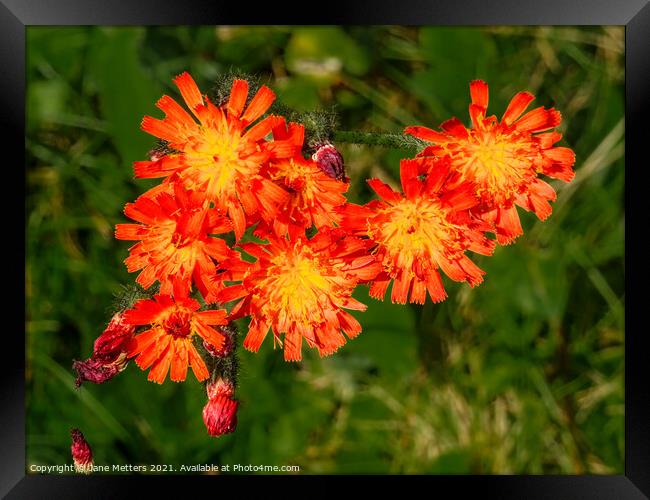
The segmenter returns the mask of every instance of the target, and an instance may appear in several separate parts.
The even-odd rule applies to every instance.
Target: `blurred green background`
[[[296,464],[306,473],[624,473],[624,200],[624,30],[619,27],[492,27],[488,28],[324,27],[248,27],[62,28],[28,27],[26,296],[27,464],[70,463],[70,427],[80,427],[93,447],[96,464]],[[256,73],[277,92],[281,101],[300,110],[335,106],[343,130],[399,131],[408,124],[435,126],[455,114],[468,123],[469,80],[480,77],[490,83],[490,111],[500,115],[515,92],[526,89],[537,95],[536,105],[555,106],[563,112],[563,144],[577,151],[576,178],[570,185],[554,184],[560,193],[551,218],[543,224],[522,210],[525,235],[513,246],[498,249],[492,258],[471,257],[487,272],[485,283],[474,289],[445,280],[450,298],[440,305],[400,306],[368,299],[366,289],[356,295],[370,307],[359,317],[364,332],[331,358],[321,359],[310,350],[301,364],[286,364],[268,337],[259,354],[241,352],[239,425],[236,433],[217,439],[208,437],[200,414],[206,398],[199,383],[154,385],[134,364],[108,384],[74,387],[71,359],[85,359],[110,317],[113,296],[134,279],[123,264],[129,244],[113,239],[114,224],[126,221],[121,209],[156,181],[134,181],[130,163],[145,159],[154,139],[138,129],[143,114],[162,116],[153,104],[163,93],[178,96],[170,80],[188,69],[205,92],[217,76],[233,69]],[[359,202],[371,197],[364,180],[374,175],[397,184],[399,160],[408,152],[375,147],[340,145],[351,179],[350,199]]]

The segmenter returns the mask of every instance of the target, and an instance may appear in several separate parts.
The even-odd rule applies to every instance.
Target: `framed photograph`
[[[5,194],[26,197],[6,204],[7,220],[19,220],[9,207],[24,203],[25,274],[17,270],[21,245],[6,241],[7,268],[23,286],[25,322],[7,330],[0,430],[4,447],[0,492],[8,498],[112,498],[124,492],[124,482],[154,475],[166,489],[171,477],[224,482],[243,476],[300,483],[360,475],[414,482],[497,498],[641,499],[650,496],[650,398],[643,323],[644,244],[638,240],[643,222],[647,157],[639,152],[648,140],[650,9],[646,1],[436,2],[330,4],[317,19],[197,1],[188,3],[0,0],[2,128],[7,151]]]

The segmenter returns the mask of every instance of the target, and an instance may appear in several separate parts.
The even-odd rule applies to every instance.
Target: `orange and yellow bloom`
[[[534,212],[542,221],[551,214],[551,205],[547,202],[556,200],[556,194],[552,187],[537,177],[541,174],[568,182],[574,177],[573,164],[576,157],[570,148],[552,146],[563,137],[557,131],[548,131],[560,125],[561,115],[556,109],[541,106],[523,114],[533,99],[533,95],[527,92],[520,92],[512,99],[500,121],[493,115],[487,117],[488,85],[480,80],[471,82],[470,90],[472,102],[469,107],[472,127],[468,129],[455,117],[442,124],[440,132],[418,126],[408,127],[404,132],[434,144],[421,152],[420,156],[450,157],[452,170],[459,173],[459,182],[472,182],[475,186],[475,193],[482,202],[473,212],[494,226],[498,242],[503,245],[511,242],[523,232],[515,205]]]
[[[226,310],[214,310],[198,311],[200,306],[199,302],[184,295],[181,289],[175,288],[175,297],[168,295],[155,295],[153,300],[145,299],[136,303],[133,308],[124,313],[125,321],[136,326],[148,325],[150,328],[134,337],[129,347],[128,358],[135,357],[136,364],[143,370],[151,368],[147,380],[162,384],[169,370],[171,381],[181,382],[185,380],[188,366],[192,368],[194,374],[199,381],[207,379],[209,375],[206,365],[194,346],[194,339],[197,335],[217,349],[221,348],[224,342],[224,335],[212,326],[227,325]]]
[[[129,272],[142,270],[136,280],[143,288],[148,288],[157,280],[161,283],[160,294],[171,294],[172,284],[176,280],[189,290],[193,281],[206,299],[214,294],[218,289],[218,284],[214,282],[216,271],[214,260],[219,261],[225,260],[233,253],[222,239],[209,235],[226,233],[232,230],[231,222],[216,210],[208,208],[209,204],[202,193],[194,191],[186,191],[179,185],[174,185],[173,195],[163,191],[153,198],[142,196],[133,203],[125,205],[125,215],[142,224],[117,224],[115,234],[117,239],[140,241],[130,248],[130,255],[125,261]]]
[[[360,333],[361,327],[357,320],[343,309],[363,311],[367,307],[350,296],[358,282],[371,280],[381,269],[380,265],[368,251],[371,242],[350,236],[340,230],[321,230],[311,239],[301,236],[292,241],[268,234],[268,244],[246,244],[241,246],[242,250],[256,258],[254,264],[242,261],[227,262],[223,264],[231,278],[242,283],[224,289],[220,296],[222,302],[241,298],[231,312],[231,319],[250,315],[251,319],[243,347],[257,352],[269,330],[273,330],[274,340],[284,347],[284,360],[295,361],[302,359],[301,348],[303,338],[309,346],[317,348],[321,356],[332,354],[346,342],[344,334],[352,339]]]
[[[373,280],[369,295],[382,300],[392,280],[391,302],[404,304],[408,301],[423,304],[428,293],[434,302],[443,301],[446,296],[438,268],[455,281],[466,281],[474,286],[482,282],[484,272],[473,263],[464,253],[468,250],[486,255],[493,253],[494,242],[485,237],[481,225],[470,217],[468,210],[478,204],[471,184],[457,182],[457,175],[450,172],[448,159],[421,158],[401,161],[401,181],[403,194],[393,191],[389,186],[377,179],[367,181],[381,199],[362,206],[348,204],[341,211],[343,215],[341,226],[354,234],[367,236],[374,245],[373,251],[383,266],[383,272]],[[423,169],[429,172],[421,179],[420,173]],[[452,189],[445,187],[452,182],[456,187]]]
[[[267,141],[265,137],[279,121],[278,117],[270,115],[253,125],[269,108],[276,96],[267,86],[262,86],[246,107],[248,84],[245,80],[234,80],[229,100],[221,106],[217,106],[201,93],[191,76],[186,72],[174,80],[191,114],[186,111],[171,97],[163,96],[156,104],[167,115],[162,120],[146,116],[141,124],[143,130],[167,142],[173,152],[152,161],[136,162],[134,166],[136,177],[145,178],[176,176],[167,180],[181,183],[185,188],[204,192],[207,199],[231,218],[237,239],[241,238],[247,226],[247,217],[258,213],[265,221],[271,221],[279,205],[285,201],[288,194],[269,179],[259,174],[261,168],[270,158],[287,158],[293,156],[293,144],[288,141]]]
[[[334,227],[338,220],[335,208],[347,202],[344,194],[348,188],[349,184],[333,177],[322,171],[313,159],[305,159],[301,153],[304,137],[304,125],[289,123],[288,127],[283,119],[273,130],[273,135],[276,140],[289,141],[294,144],[296,154],[289,158],[285,158],[269,162],[266,172],[267,176],[287,191],[288,197],[279,207],[278,212],[272,223],[273,230],[279,237],[286,234],[297,235],[314,226],[318,229]]]

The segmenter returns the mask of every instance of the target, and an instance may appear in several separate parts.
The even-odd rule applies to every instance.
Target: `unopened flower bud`
[[[88,474],[93,471],[92,470],[93,461],[92,450],[81,431],[75,428],[71,430],[72,444],[71,451],[75,466],[76,472]]]
[[[220,436],[224,434],[231,433],[236,429],[237,421],[236,411],[237,413],[238,402],[224,395],[220,395],[208,401],[203,410],[203,419],[209,434],[216,437]]]
[[[219,396],[233,397],[235,389],[231,381],[220,377],[214,381],[206,383],[206,390],[208,399],[213,399]]]
[[[214,381],[207,384],[206,389],[209,400],[203,409],[203,419],[209,434],[216,437],[229,433],[234,432],[237,424],[237,418],[236,414],[238,406],[238,402],[233,399],[234,393],[234,385],[230,381],[220,377]]]
[[[347,181],[345,174],[345,169],[343,157],[331,143],[326,142],[316,146],[317,148],[313,154],[312,159],[323,172],[334,179]]]

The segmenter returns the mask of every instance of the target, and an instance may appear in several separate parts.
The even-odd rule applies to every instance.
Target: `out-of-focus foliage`
[[[97,464],[298,464],[305,473],[623,473],[623,390],[624,290],[623,28],[595,28],[509,27],[494,28],[306,27],[28,28],[27,179],[27,463],[69,464],[69,427],[80,427],[93,447]],[[550,219],[542,224],[531,214],[521,215],[526,233],[515,245],[498,249],[493,257],[476,259],[487,272],[486,282],[474,289],[446,282],[450,296],[446,303],[413,307],[374,301],[362,289],[357,296],[370,307],[360,315],[364,332],[331,358],[320,359],[310,351],[302,364],[287,364],[268,338],[259,354],[241,353],[239,426],[235,434],[216,439],[208,437],[201,418],[205,391],[195,382],[158,386],[146,381],[146,374],[133,365],[109,383],[75,390],[71,362],[91,354],[92,343],[110,318],[113,295],[135,278],[123,267],[128,245],[113,238],[113,224],[125,221],[121,208],[154,183],[132,180],[131,162],[145,158],[154,141],[138,129],[143,114],[160,115],[153,104],[162,93],[178,96],[170,79],[187,69],[203,89],[230,68],[255,73],[274,88],[285,103],[301,110],[335,106],[343,130],[398,131],[411,124],[436,125],[455,114],[467,123],[468,82],[481,77],[490,83],[490,110],[500,116],[513,93],[527,88],[537,96],[537,105],[554,105],[563,112],[564,143],[577,151],[577,177],[571,185],[554,184],[560,193]],[[370,195],[363,179],[375,175],[396,185],[401,151],[339,144],[353,182],[349,199],[366,202]]]

